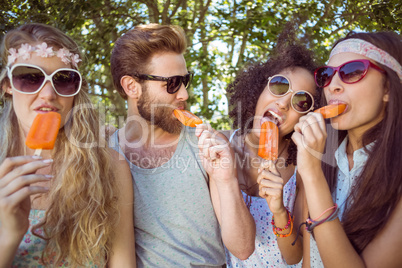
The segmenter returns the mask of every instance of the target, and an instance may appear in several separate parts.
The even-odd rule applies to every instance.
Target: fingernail
[[[53,161],[53,159],[47,159],[43,160],[43,163],[52,163]]]
[[[42,159],[42,156],[38,155],[33,155],[32,158],[35,159]]]
[[[51,179],[55,177],[52,175],[46,175],[44,176],[48,179]]]

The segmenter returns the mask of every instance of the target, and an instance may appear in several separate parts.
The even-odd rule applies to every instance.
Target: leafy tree
[[[113,88],[110,72],[109,60],[114,43],[117,38],[136,25],[147,23],[174,24],[180,25],[185,31],[190,45],[186,57],[189,68],[196,74],[188,103],[216,128],[227,128],[231,125],[227,117],[227,96],[225,90],[238,71],[247,64],[268,58],[275,45],[277,37],[287,22],[292,21],[296,28],[299,39],[316,53],[317,57],[323,61],[328,57],[329,49],[333,42],[351,30],[366,31],[378,31],[383,30],[400,32],[402,17],[402,3],[398,0],[338,0],[270,1],[256,0],[252,1],[242,0],[167,0],[163,1],[151,0],[128,1],[114,0],[83,0],[65,1],[43,0],[7,0],[1,5],[0,18],[0,38],[9,30],[27,22],[39,22],[53,25],[67,33],[80,43],[86,58],[82,71],[90,85],[90,93],[95,103],[106,120],[116,126],[123,122],[126,109],[126,104]]]

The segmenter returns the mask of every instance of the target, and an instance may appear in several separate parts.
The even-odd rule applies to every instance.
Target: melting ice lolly
[[[183,125],[192,127],[196,127],[197,124],[201,124],[202,122],[202,120],[192,113],[186,110],[175,109],[174,112],[175,117],[180,121]]]
[[[315,112],[320,113],[323,115],[324,119],[335,117],[344,112],[346,108],[346,104],[332,104],[320,108],[314,111]]]
[[[279,147],[278,140],[279,139],[278,132],[278,127],[274,122],[270,121],[264,121],[261,126],[258,154],[261,158],[268,160],[276,161],[278,157],[278,145]]]
[[[30,148],[35,150],[34,155],[40,155],[42,149],[53,149],[56,138],[60,127],[61,119],[61,115],[56,112],[50,112],[44,113],[37,114],[33,122],[29,132],[26,138],[26,145]]]

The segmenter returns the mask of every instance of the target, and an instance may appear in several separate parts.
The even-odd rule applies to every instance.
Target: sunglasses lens
[[[57,92],[61,95],[67,95],[65,96],[73,95],[78,92],[80,88],[81,80],[81,78],[78,72],[66,70],[62,70],[54,74],[52,78],[54,86]]]
[[[306,92],[302,91],[299,91],[294,94],[292,98],[292,105],[295,110],[303,113],[309,111],[313,106],[314,101],[313,100],[312,96]]]
[[[355,62],[351,62],[347,63],[340,68],[339,73],[340,76],[343,82],[348,83],[354,83],[362,79],[365,74],[367,70],[366,66],[364,62],[358,61],[353,61]]]
[[[31,93],[36,91],[40,88],[43,83],[45,77],[42,71],[39,69],[33,67],[23,66],[18,66],[12,70],[12,82],[14,87],[18,90],[22,92]]]
[[[283,95],[287,93],[289,89],[289,83],[288,79],[282,76],[276,76],[271,79],[270,80],[268,86],[270,91],[275,95]]]
[[[179,89],[181,85],[182,81],[182,77],[180,76],[173,76],[168,78],[167,87],[167,91],[169,94],[173,94],[177,92]]]
[[[322,87],[329,85],[334,74],[334,70],[330,67],[321,67],[317,69],[315,73],[315,79],[317,86]]]
[[[183,77],[183,84],[184,84],[186,88],[188,88],[191,82],[192,78],[192,74],[190,73],[188,74]]]

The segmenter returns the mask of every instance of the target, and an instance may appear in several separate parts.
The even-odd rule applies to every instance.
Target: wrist
[[[6,245],[6,246],[11,248],[14,247],[18,247],[22,240],[25,234],[25,233],[18,234],[7,232],[3,230],[0,227],[0,238],[1,244]]]
[[[318,180],[324,177],[324,174],[322,169],[321,166],[316,167],[307,169],[303,170],[305,169],[300,170],[298,167],[298,172],[300,175],[304,183],[306,181],[311,181],[313,182]]]
[[[288,217],[288,211],[284,206],[282,209],[277,211],[273,212],[273,217],[275,217],[277,219],[287,219]]]

